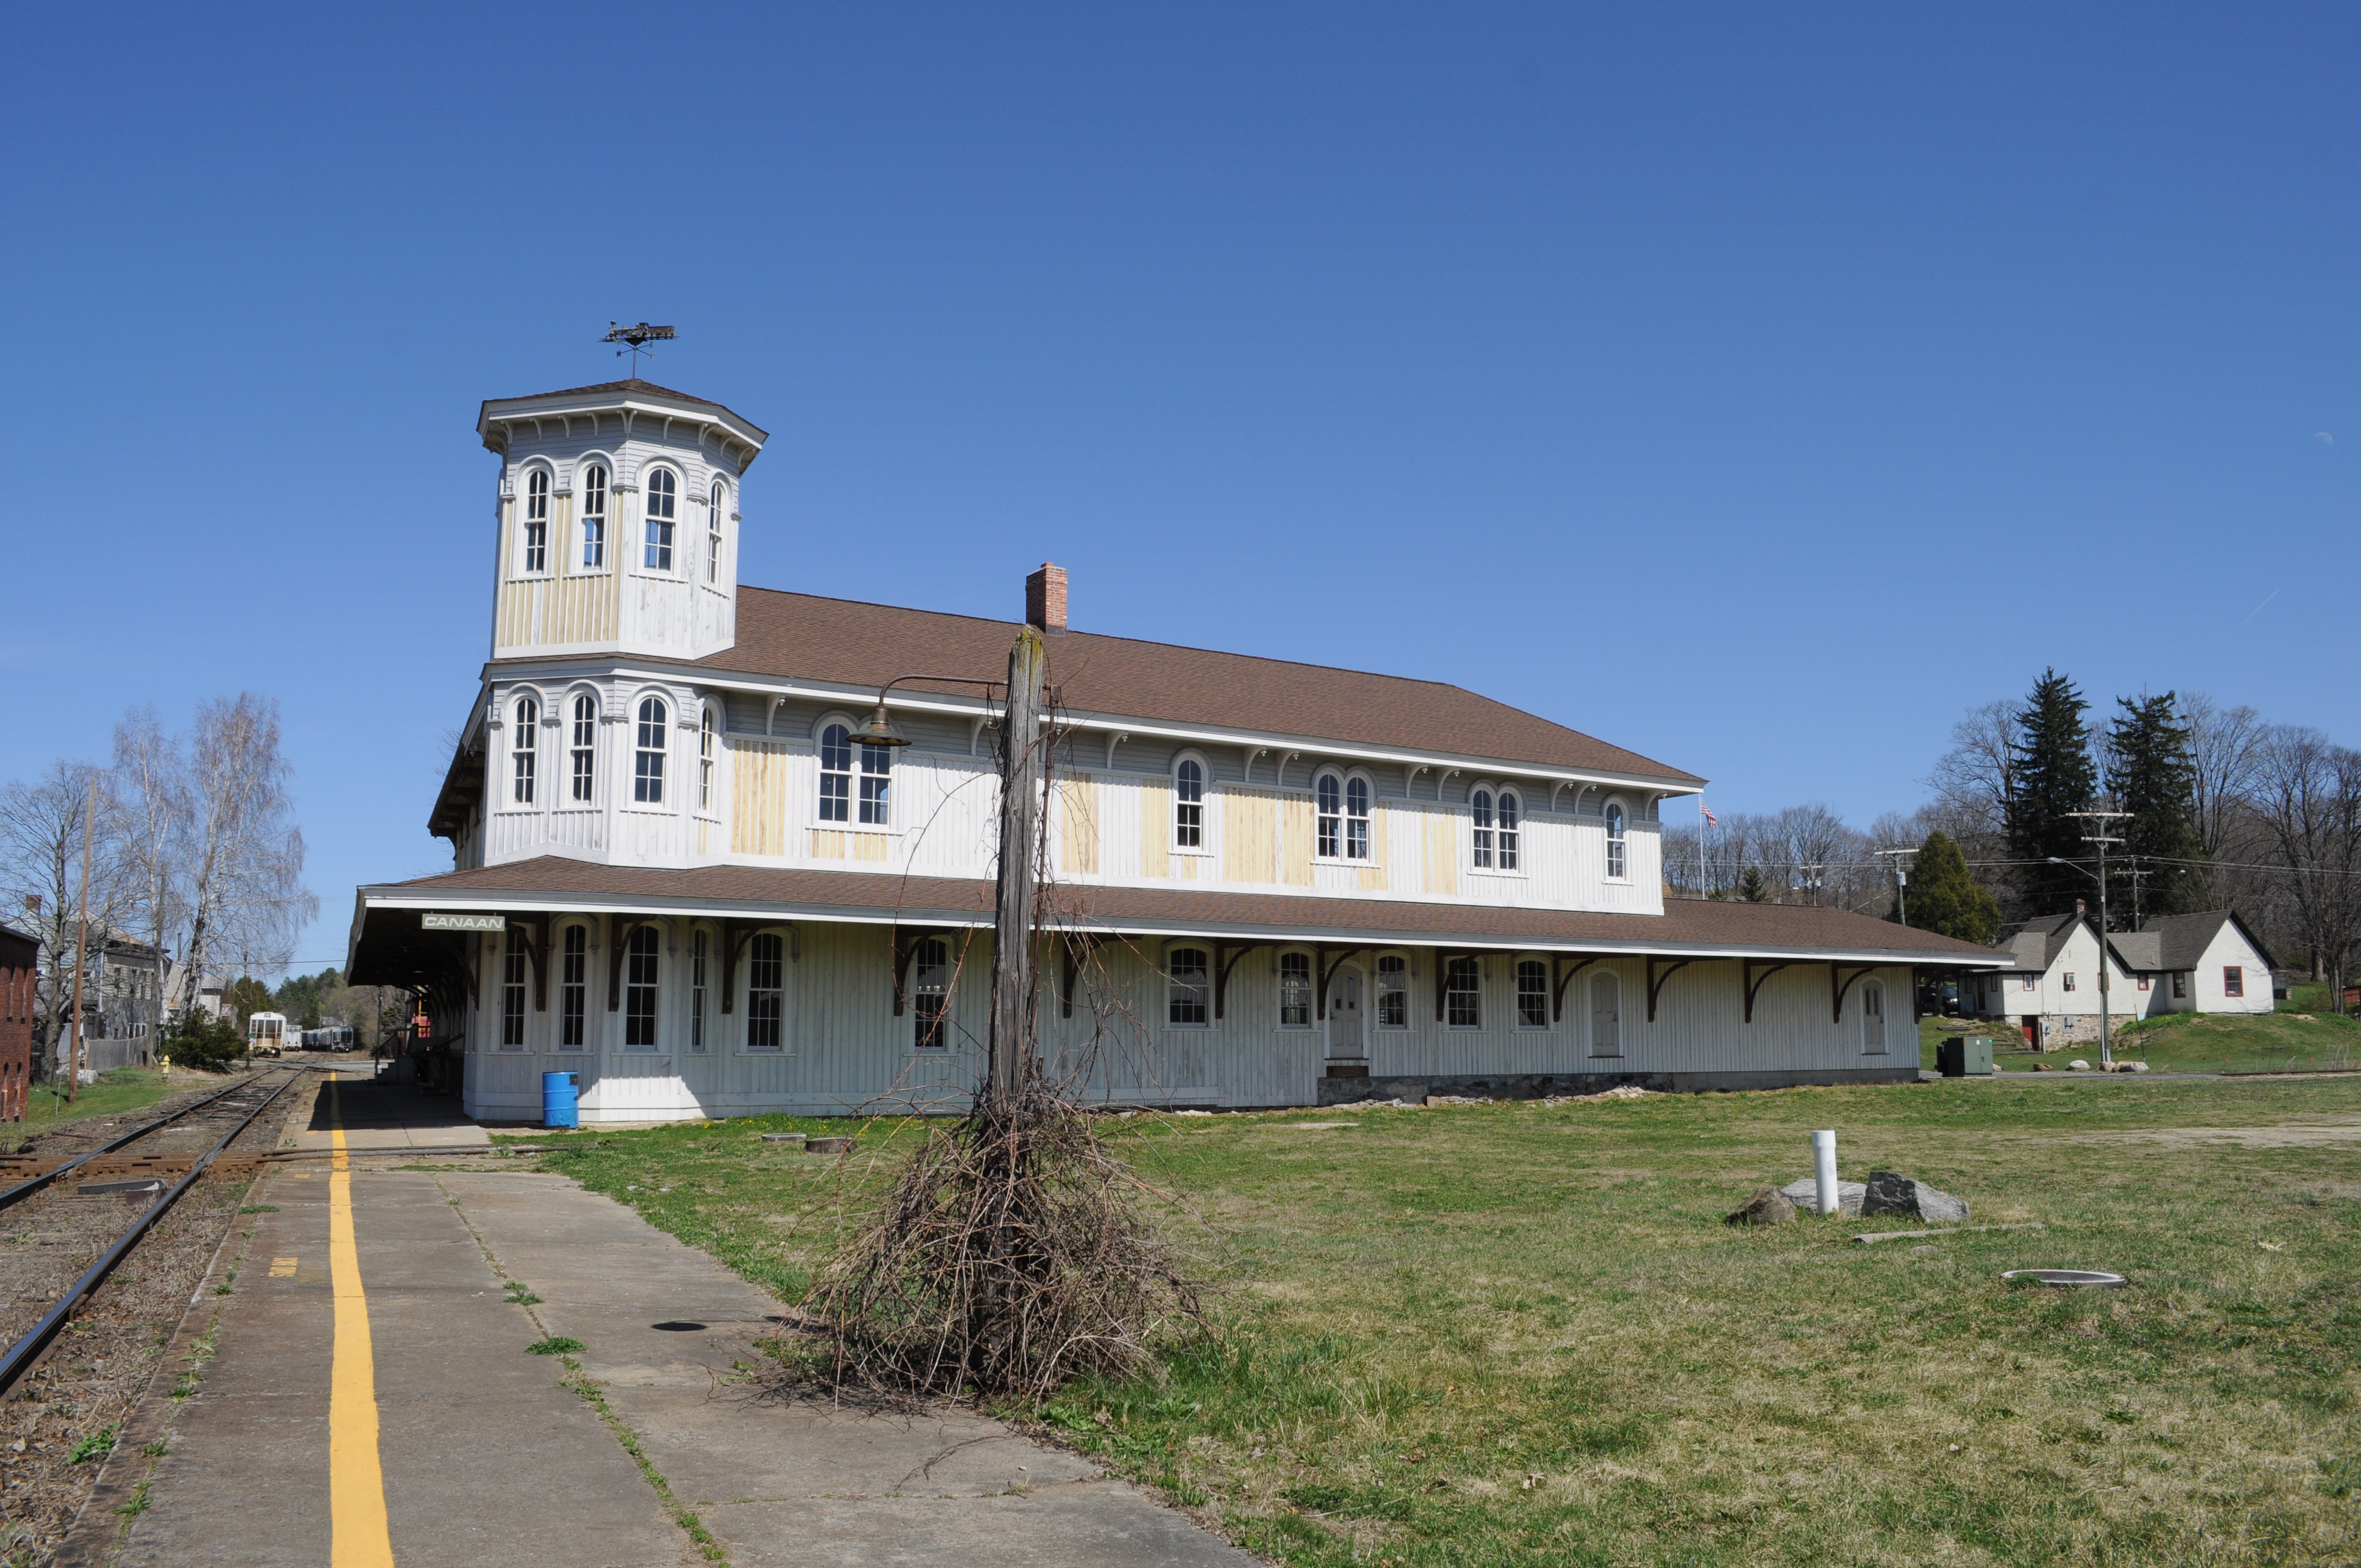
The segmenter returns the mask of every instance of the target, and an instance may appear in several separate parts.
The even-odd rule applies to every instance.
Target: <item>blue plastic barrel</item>
[[[578,1128],[578,1074],[568,1071],[552,1071],[543,1073],[544,1125],[548,1128]]]

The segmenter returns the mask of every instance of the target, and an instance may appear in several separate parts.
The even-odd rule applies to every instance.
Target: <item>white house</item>
[[[578,1072],[588,1121],[965,1102],[984,1065],[995,854],[997,693],[1020,624],[739,587],[742,487],[768,436],[726,407],[634,380],[484,404],[478,433],[497,459],[491,651],[429,823],[455,850],[450,873],[357,890],[348,977],[416,989],[462,1058],[466,1108],[490,1120],[534,1116],[544,1071]],[[1635,1081],[1678,1089],[1916,1079],[1914,970],[2005,967],[2008,955],[1832,909],[1665,899],[1657,843],[1663,803],[1701,789],[1697,776],[1455,686],[1070,630],[1065,574],[1046,565],[1026,582],[1026,620],[1044,633],[1055,707],[1049,790],[1041,1049],[1089,1095],[1124,1102],[1268,1107],[1430,1092],[1543,1093]],[[884,685],[906,751],[855,742]]]
[[[2078,900],[2076,912],[2005,928],[1996,946],[2016,960],[2014,971],[1988,973],[1971,982],[1979,1016],[2013,1022],[2037,1049],[2097,1040],[2102,995],[2115,1026],[2171,1011],[2269,1013],[2273,1005],[2270,957],[2232,909],[2149,919],[2138,932],[2114,933],[2103,944],[2097,922]]]

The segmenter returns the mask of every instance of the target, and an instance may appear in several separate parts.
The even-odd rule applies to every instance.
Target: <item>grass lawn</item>
[[[2330,1013],[2298,1012],[2283,1004],[2279,1011],[2263,1014],[2171,1014],[2137,1022],[2114,1035],[2114,1046],[2117,1058],[2147,1061],[2153,1070],[2248,1073],[2350,1070],[2361,1069],[2361,1021]],[[1967,1022],[1966,1033],[1987,1035],[1995,1041],[1995,1066],[2003,1071],[2028,1071],[2038,1062],[2061,1070],[2067,1061],[2079,1058],[2096,1063],[2100,1050],[2095,1040],[2037,1054],[2024,1048],[2020,1032],[2004,1022]],[[1961,1019],[1920,1019],[1922,1064],[1932,1069],[1938,1041],[1963,1032]]]
[[[61,1083],[55,1098],[49,1085],[36,1085],[27,1094],[26,1123],[0,1125],[0,1152],[12,1152],[27,1139],[65,1122],[130,1112],[156,1103],[173,1093],[175,1086],[156,1069],[126,1068],[102,1072],[94,1084],[83,1087],[71,1103],[63,1100]],[[177,1087],[186,1089],[192,1080],[184,1072]]]
[[[2303,1080],[1982,1080],[1596,1102],[1128,1120],[1113,1135],[1146,1176],[1183,1194],[1199,1218],[1179,1226],[1218,1292],[1216,1341],[1174,1351],[1157,1378],[1068,1389],[1038,1418],[1121,1471],[1159,1486],[1245,1546],[1290,1564],[2286,1563],[2360,1561],[2361,1077]],[[869,1124],[863,1152],[842,1163],[759,1144],[763,1122],[577,1137],[546,1163],[635,1205],[653,1221],[791,1297],[914,1135],[908,1124]],[[1720,1220],[1753,1186],[1804,1175],[1815,1127],[1839,1128],[1843,1173],[1900,1168],[1972,1201],[1977,1223],[2041,1221],[2048,1229],[1854,1246],[1859,1219],[1731,1231]],[[2003,1268],[2108,1267],[2133,1280],[2121,1293],[2060,1293],[2004,1285]]]

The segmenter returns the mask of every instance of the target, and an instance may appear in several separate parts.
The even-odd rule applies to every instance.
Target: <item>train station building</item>
[[[996,849],[999,693],[1017,623],[740,586],[745,482],[767,433],[726,407],[634,379],[484,404],[478,433],[498,462],[491,652],[428,821],[454,852],[448,873],[358,889],[347,966],[352,982],[413,987],[456,1054],[467,1112],[490,1122],[536,1117],[542,1072],[578,1072],[585,1122],[963,1106],[984,1069]],[[1831,908],[1668,899],[1658,845],[1664,805],[1702,789],[1697,776],[1451,685],[1144,641],[1069,626],[1066,574],[1046,565],[1024,581],[1025,620],[1045,634],[1052,696],[1038,1010],[1044,1062],[1102,1102],[1202,1108],[1303,1105],[1438,1093],[1576,1093],[1623,1082],[1693,1090],[1916,1079],[1915,974],[2009,968],[2011,955]],[[886,685],[884,708],[904,746],[864,744]]]

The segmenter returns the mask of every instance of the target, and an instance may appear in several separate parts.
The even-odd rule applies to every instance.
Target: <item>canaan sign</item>
[[[455,913],[426,911],[421,915],[421,927],[425,930],[483,932],[500,932],[505,930],[505,916],[498,914]]]

